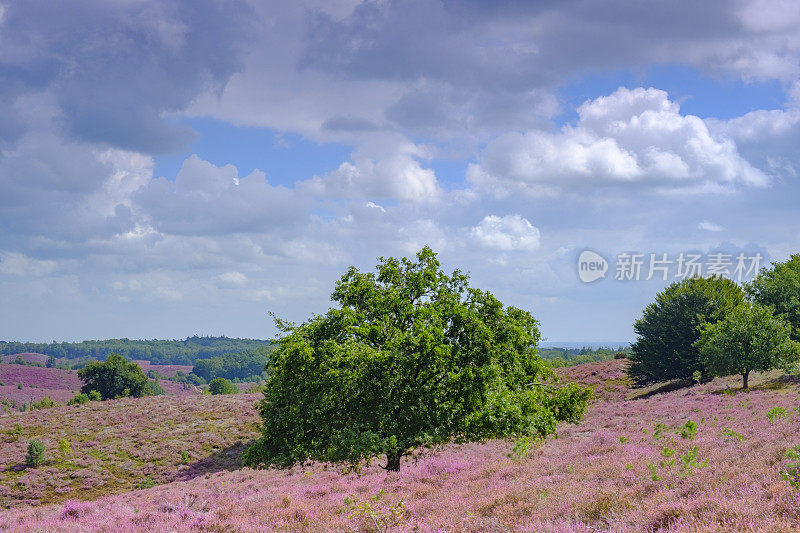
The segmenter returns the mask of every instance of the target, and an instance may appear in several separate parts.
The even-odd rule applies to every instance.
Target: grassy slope
[[[550,439],[527,455],[507,457],[514,444],[502,441],[449,447],[405,463],[398,474],[387,474],[373,464],[357,476],[323,465],[289,471],[210,471],[202,476],[84,503],[70,502],[34,509],[22,507],[0,514],[0,530],[103,531],[173,530],[178,531],[377,530],[544,531],[642,531],[651,530],[702,531],[738,530],[795,531],[800,527],[800,492],[779,475],[792,461],[785,456],[786,449],[800,444],[797,382],[771,374],[755,380],[756,391],[724,393],[736,380],[718,380],[710,384],[635,400],[629,398],[620,360],[562,369],[565,376],[595,385],[599,399],[580,426],[563,426],[557,439]],[[166,465],[181,446],[161,450],[171,439],[152,441],[150,434],[160,426],[146,417],[135,423],[136,416],[161,408],[154,420],[175,420],[176,443],[191,442],[199,412],[216,413],[245,439],[254,434],[255,414],[250,404],[258,397],[201,398],[209,404],[175,398],[118,401],[102,407],[115,421],[125,415],[138,426],[118,438],[131,441],[134,433],[151,444],[141,459],[160,456]],[[2,428],[19,421],[32,428],[43,423],[32,414],[0,418]],[[680,429],[689,419],[699,424],[694,439],[681,437]],[[172,464],[163,480],[175,479],[180,470]],[[785,416],[767,416],[776,406],[785,409]],[[112,440],[100,428],[99,443]],[[240,426],[238,416],[250,422]]]
[[[191,396],[155,397],[94,402],[80,406],[64,407],[0,416],[0,507],[24,503],[58,502],[68,499],[89,499],[130,490],[141,483],[164,483],[180,479],[188,479],[207,472],[236,468],[244,444],[257,435],[258,418],[254,406],[260,395],[211,396],[198,394]],[[48,463],[38,469],[25,469],[24,464],[28,441],[32,438],[42,439],[47,449]],[[69,440],[71,452],[65,455],[58,452],[60,440]]]

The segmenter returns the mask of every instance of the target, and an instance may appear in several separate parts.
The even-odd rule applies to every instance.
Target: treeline
[[[259,347],[254,349],[236,353],[228,353],[206,359],[198,359],[195,363],[192,373],[210,382],[216,378],[223,378],[233,381],[260,382],[265,378],[265,367],[269,357],[270,347]]]
[[[199,359],[207,359],[227,354],[269,346],[271,342],[263,340],[231,338],[225,337],[199,336],[195,335],[184,340],[136,340],[124,339],[92,340],[80,342],[60,342],[46,343],[12,342],[0,341],[0,354],[5,355],[29,352],[40,353],[57,358],[64,358],[72,360],[104,360],[114,352],[128,359],[148,360],[151,364],[174,365],[192,365]]]
[[[561,348],[557,347],[549,348],[540,348],[538,351],[539,355],[553,367],[561,367],[574,366],[579,364],[610,360],[616,358],[627,357],[630,352],[630,347],[625,347],[621,346],[617,348],[608,348],[604,347],[598,348],[585,347],[579,348]]]

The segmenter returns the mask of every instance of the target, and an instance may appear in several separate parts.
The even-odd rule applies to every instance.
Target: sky
[[[800,251],[800,3],[793,1],[477,1],[400,1],[90,0],[67,2],[0,0],[0,340],[42,341],[108,338],[182,338],[193,334],[269,338],[277,333],[269,313],[297,323],[328,309],[334,284],[350,265],[372,271],[379,257],[410,256],[427,244],[436,251],[444,269],[469,271],[472,285],[492,292],[503,302],[532,312],[548,342],[626,342],[634,339],[633,323],[659,290],[687,275],[687,263],[745,281],[756,269]]]

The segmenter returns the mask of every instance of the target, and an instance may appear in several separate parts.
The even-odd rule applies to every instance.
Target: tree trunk
[[[395,452],[391,453],[387,453],[387,464],[385,468],[388,471],[399,471],[402,454],[401,452]]]
[[[746,372],[742,374],[743,380],[743,389],[748,389],[748,385],[749,371]]]

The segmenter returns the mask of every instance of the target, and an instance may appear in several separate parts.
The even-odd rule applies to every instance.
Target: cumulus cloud
[[[355,153],[353,162],[344,162],[334,171],[322,176],[318,176],[300,185],[306,190],[315,195],[338,198],[367,198],[379,200],[386,199],[425,203],[438,200],[442,192],[433,169],[423,168],[417,159],[410,153],[401,152],[374,158]]]
[[[492,190],[499,195],[520,191],[535,195],[552,194],[569,187],[622,185],[644,187],[659,192],[702,192],[731,190],[737,186],[765,186],[768,182],[767,175],[747,162],[738,152],[735,143],[728,138],[712,136],[705,122],[699,117],[681,114],[678,104],[669,100],[666,92],[656,89],[632,89],[620,88],[611,95],[588,101],[578,109],[577,124],[564,126],[560,132],[533,131],[503,135],[490,143],[481,155],[480,163],[469,165],[468,180],[476,187]]]
[[[534,251],[540,246],[540,234],[539,229],[532,225],[527,219],[515,214],[501,216],[491,215],[484,217],[479,224],[471,229],[471,237],[478,245],[484,248],[501,251]]]
[[[161,232],[180,235],[219,235],[231,233],[253,233],[289,225],[308,216],[309,210],[307,201],[292,190],[268,184],[265,173],[257,169],[247,176],[239,178],[237,168],[232,165],[218,167],[194,155],[185,160],[175,180],[171,181],[163,177],[155,179],[132,195],[138,209],[145,214],[152,225]]]

